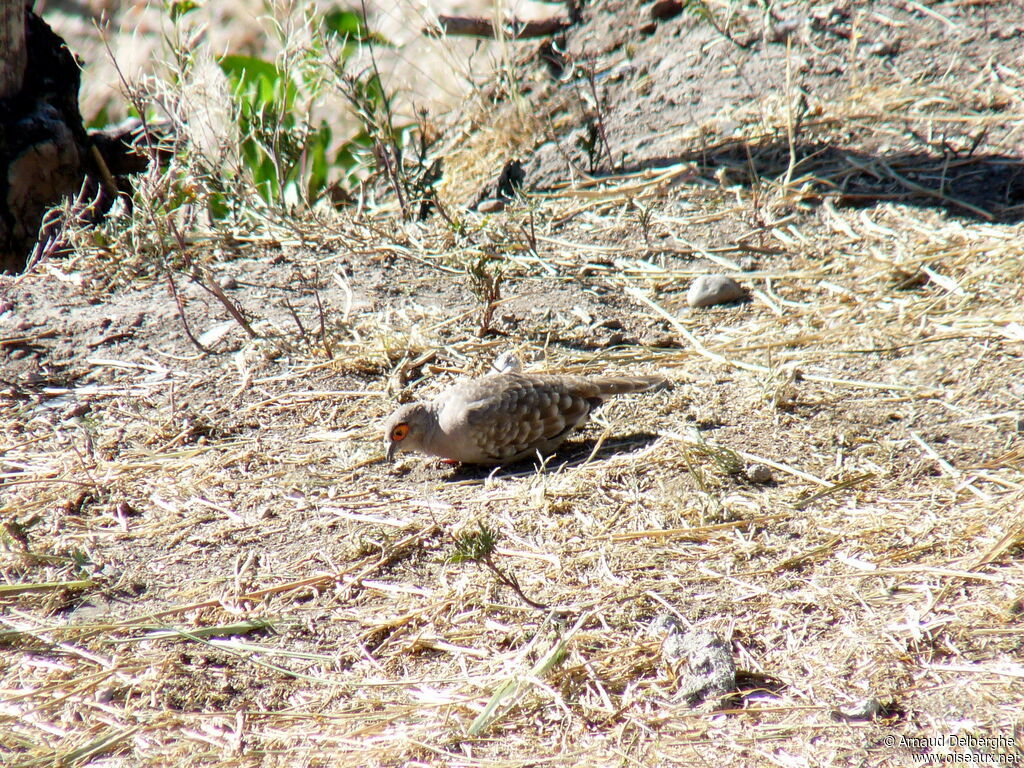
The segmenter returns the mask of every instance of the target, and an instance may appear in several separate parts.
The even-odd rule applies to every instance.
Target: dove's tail
[[[639,376],[637,377],[613,377],[589,379],[588,382],[595,388],[597,395],[603,397],[652,389],[661,385],[667,385],[668,381],[662,376]]]

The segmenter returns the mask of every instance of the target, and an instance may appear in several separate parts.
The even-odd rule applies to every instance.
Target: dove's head
[[[397,453],[404,451],[416,451],[425,452],[423,443],[437,422],[433,413],[425,403],[410,403],[399,408],[386,420],[384,437],[387,460],[392,461]]]

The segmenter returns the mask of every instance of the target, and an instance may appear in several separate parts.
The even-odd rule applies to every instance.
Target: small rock
[[[900,708],[895,702],[885,704],[875,697],[867,697],[850,708],[833,710],[830,714],[832,719],[837,722],[860,722],[898,717],[902,714]]]
[[[105,686],[96,690],[94,696],[97,702],[101,704],[109,704],[114,701],[114,699],[117,694],[117,690],[115,686],[111,685],[112,686]]]
[[[803,28],[806,20],[804,17],[797,16],[791,18],[782,20],[770,26],[767,30],[765,35],[767,42],[774,43],[784,42],[788,39],[792,37]]]
[[[850,10],[843,5],[833,2],[816,6],[811,12],[812,19],[820,24],[836,24],[844,22],[848,20],[850,16]]]
[[[656,348],[680,348],[682,345],[678,337],[674,334],[651,334],[644,338],[644,342],[645,346]]]
[[[723,636],[704,630],[694,629],[684,632],[677,621],[671,616],[663,615],[652,621],[648,631],[655,637],[662,636],[662,661],[677,670],[679,685],[677,697],[693,707],[705,704],[712,708],[719,708],[725,703],[725,699],[736,690],[736,667],[729,642]]]
[[[746,291],[732,278],[720,275],[704,275],[694,280],[687,293],[687,304],[694,308],[704,307],[736,301],[746,296]]]
[[[226,290],[232,290],[238,288],[238,283],[235,277],[230,275],[225,275],[218,279],[218,284],[221,289]]]
[[[9,312],[14,309],[14,303],[5,299],[0,302],[0,316]]]
[[[770,469],[766,465],[759,463],[752,463],[746,467],[745,472],[747,479],[751,482],[757,484],[767,484],[773,482],[773,476]]]
[[[491,198],[481,202],[477,207],[478,212],[483,213],[490,213],[502,211],[506,206],[506,201],[496,198]]]
[[[876,716],[882,709],[881,703],[877,698],[871,697],[860,702],[854,707],[847,710],[838,710],[844,720],[869,720]]]
[[[30,349],[26,347],[14,347],[9,353],[8,357],[12,360],[18,360],[26,358],[30,353]]]
[[[605,349],[617,346],[623,344],[626,340],[626,336],[620,331],[615,331],[599,346]]]
[[[746,272],[756,271],[758,264],[757,260],[750,256],[745,256],[740,259],[739,263],[740,269]]]
[[[868,44],[863,47],[862,52],[866,55],[870,55],[882,57],[895,56],[900,50],[902,42],[900,38],[894,38],[890,40],[883,40]]]
[[[656,21],[664,21],[672,18],[680,14],[683,9],[683,3],[679,0],[658,0],[651,6],[650,17]]]
[[[78,417],[86,414],[90,412],[91,408],[90,404],[87,402],[81,402],[67,409],[63,414],[63,419],[69,419]]]
[[[892,270],[889,276],[890,285],[897,290],[912,290],[928,283],[929,279],[928,274],[922,270],[908,270],[897,267]]]
[[[492,363],[492,368],[499,373],[518,373],[522,372],[523,365],[521,360],[514,350],[507,350],[497,356]]]

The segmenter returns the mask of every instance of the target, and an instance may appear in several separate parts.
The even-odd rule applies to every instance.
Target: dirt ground
[[[774,6],[775,19],[746,4],[711,4],[712,20],[688,12],[652,23],[652,4],[593,2],[565,41],[576,70],[554,82],[523,48],[519,86],[494,84],[491,103],[446,140],[445,201],[462,226],[352,213],[320,214],[231,240],[197,232],[188,255],[209,273],[166,270],[147,256],[91,246],[0,282],[0,574],[0,754],[7,765],[602,765],[908,766],[923,756],[1014,765],[1024,760],[1024,279],[1020,162],[1024,119],[1024,9],[1015,3],[797,3]],[[670,388],[618,398],[541,469],[530,463],[491,471],[407,455],[384,463],[381,421],[401,402],[430,395],[461,375],[479,375],[511,348],[535,371],[664,374]],[[737,671],[731,693],[695,707],[683,693],[700,665],[673,658],[654,626],[665,616],[723,639]],[[522,159],[531,196],[489,215],[463,208],[513,155]],[[750,293],[745,301],[698,311],[684,300],[692,279],[709,272],[733,275]],[[457,539],[483,526],[497,534],[496,567],[516,578],[532,606],[481,564],[453,561]],[[472,274],[480,260],[501,285],[489,331]],[[211,283],[243,314],[235,320]]]

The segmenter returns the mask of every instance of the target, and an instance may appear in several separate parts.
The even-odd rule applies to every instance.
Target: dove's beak
[[[393,462],[397,449],[398,443],[390,440],[386,448],[386,458],[388,462]]]

